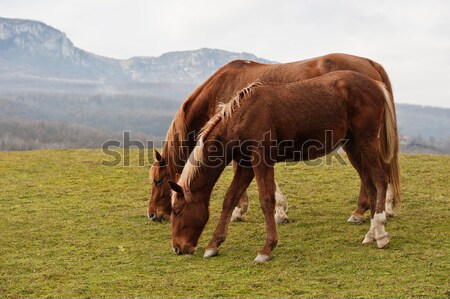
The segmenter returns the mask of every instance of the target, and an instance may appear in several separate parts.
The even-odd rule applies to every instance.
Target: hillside
[[[110,160],[99,150],[49,150],[22,152],[0,152],[0,211],[2,218],[0,229],[0,298],[87,297],[114,298],[118,297],[173,298],[236,297],[329,298],[445,298],[448,294],[448,276],[450,266],[448,174],[450,170],[450,156],[420,155],[401,155],[403,207],[397,210],[399,217],[388,220],[387,230],[393,236],[387,249],[380,250],[371,245],[364,246],[360,243],[371,224],[351,225],[345,222],[355,206],[359,185],[355,170],[349,165],[309,167],[305,165],[277,165],[276,172],[278,183],[288,199],[290,223],[278,226],[279,244],[273,253],[273,260],[264,265],[254,265],[253,260],[264,239],[264,223],[254,182],[249,188],[250,211],[244,222],[231,224],[228,240],[222,245],[219,257],[205,260],[202,256],[219,216],[223,197],[231,179],[231,169],[227,169],[214,189],[211,204],[211,218],[199,243],[198,252],[192,256],[176,256],[171,249],[171,223],[150,223],[145,214],[150,187],[147,167],[138,167],[138,151],[131,151],[131,166],[103,167],[100,162],[104,159]]]

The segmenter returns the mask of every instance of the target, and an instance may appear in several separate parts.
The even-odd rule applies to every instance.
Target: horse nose
[[[173,250],[177,255],[181,255],[181,252],[179,247],[178,246],[174,246],[173,249]]]
[[[156,218],[156,214],[154,213],[151,213],[147,214],[147,215],[150,220],[154,220]]]

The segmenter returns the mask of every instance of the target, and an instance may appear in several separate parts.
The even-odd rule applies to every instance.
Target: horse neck
[[[208,201],[205,203],[209,203],[209,201],[212,190],[226,166],[224,162],[219,166],[212,167],[204,165],[200,166],[199,172],[197,177],[191,184],[189,188],[190,192],[195,195],[201,194],[201,196],[192,196],[202,201]]]
[[[209,158],[207,153],[213,152],[208,150],[209,144],[207,140],[203,150],[203,162],[199,165],[194,178],[190,183],[189,190],[194,194],[203,194],[199,197],[195,196],[195,198],[202,198],[204,201],[207,197],[208,202],[213,188],[225,168],[231,160],[231,152],[225,147],[223,152],[219,154],[214,152],[214,158]],[[226,141],[225,143],[222,139],[221,143],[226,147]]]
[[[196,138],[195,134],[200,130],[210,117],[210,111],[213,111],[218,104],[214,101],[210,101],[203,95],[203,91],[208,80],[204,83],[192,93],[182,105],[175,116],[170,126],[166,136],[166,141],[164,144],[162,154],[163,158],[168,162],[169,171],[173,177],[177,173],[181,173],[183,169],[191,151],[195,148],[196,142]]]

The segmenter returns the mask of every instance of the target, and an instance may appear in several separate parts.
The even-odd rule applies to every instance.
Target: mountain
[[[245,59],[269,63],[270,61],[261,59],[250,53],[236,53],[220,50],[203,48],[198,50],[166,53],[158,57],[135,57],[125,60],[109,58],[93,54],[75,47],[65,34],[60,31],[41,22],[28,20],[0,18],[0,76],[22,79],[30,76],[51,80],[58,79],[117,82],[175,83],[183,83],[198,84],[202,82],[221,66],[232,60],[239,59]]]
[[[142,82],[163,83],[161,82],[180,83],[201,83],[221,67],[230,61],[239,59],[256,61],[264,63],[274,63],[265,59],[259,58],[252,54],[248,53],[236,53],[215,49],[203,48],[198,50],[188,51],[169,52],[157,57],[136,57],[120,62],[126,73],[134,80]]]
[[[120,80],[126,79],[127,77],[122,70],[120,61],[95,55],[77,48],[73,44],[66,36],[65,34],[41,22],[15,19],[10,19],[0,18],[0,74],[5,75],[18,77],[33,76],[39,77],[93,80],[105,79]]]

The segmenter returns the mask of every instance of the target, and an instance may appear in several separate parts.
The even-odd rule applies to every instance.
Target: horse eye
[[[177,216],[181,216],[182,212],[181,210],[173,210],[174,215]]]
[[[155,184],[156,186],[160,186],[162,184],[162,180],[161,179],[159,180],[155,180]]]

